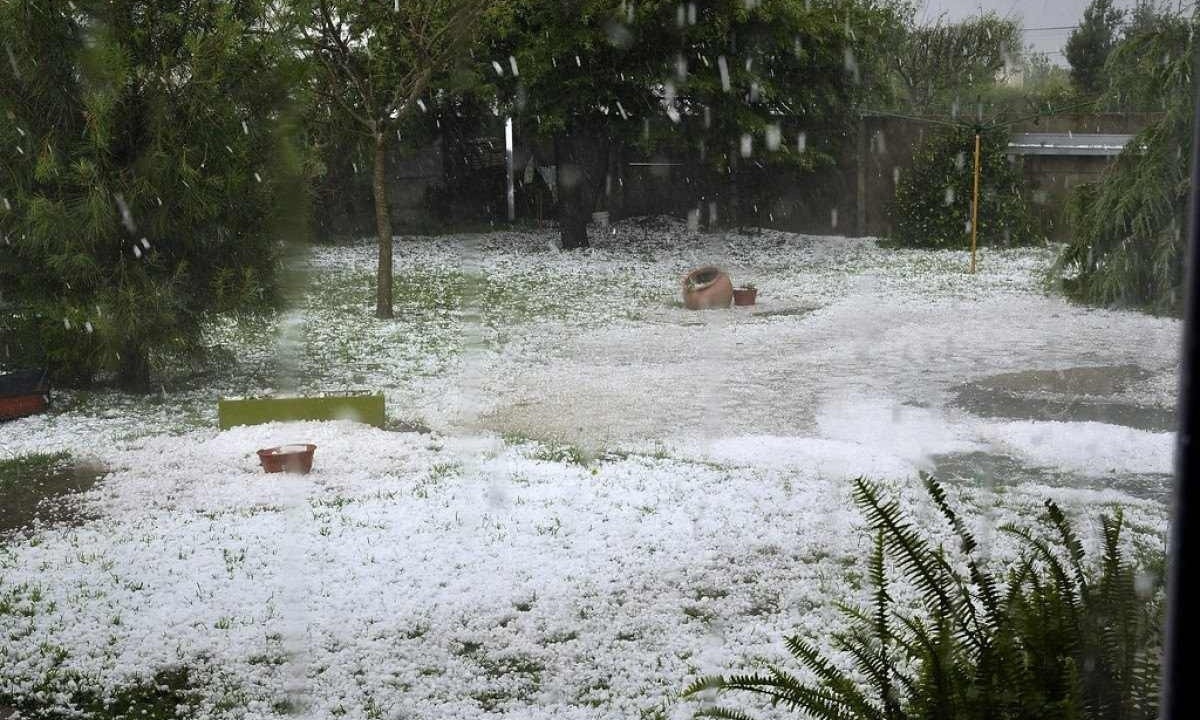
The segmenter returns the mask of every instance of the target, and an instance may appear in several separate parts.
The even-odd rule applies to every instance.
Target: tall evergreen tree
[[[173,351],[191,351],[206,313],[239,308],[271,298],[281,233],[299,231],[289,223],[305,216],[286,200],[302,201],[302,184],[290,129],[292,55],[272,28],[268,0],[76,0],[72,3],[11,0],[0,5],[0,116],[0,302],[9,306],[0,316],[0,363],[47,362],[61,377],[85,381],[112,370],[125,388],[147,389],[156,360]]]
[[[1107,83],[1104,68],[1109,55],[1117,43],[1119,28],[1124,18],[1124,11],[1114,6],[1113,0],[1093,0],[1084,11],[1081,23],[1069,36],[1065,50],[1066,57],[1071,67],[1072,80],[1079,92],[1088,95],[1097,95],[1104,91]]]

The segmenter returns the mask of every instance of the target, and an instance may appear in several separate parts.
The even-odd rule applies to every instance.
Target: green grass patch
[[[69,702],[56,701],[52,706],[46,701],[26,696],[16,697],[0,694],[0,706],[7,706],[19,711],[20,717],[41,720],[63,720],[82,717],[91,720],[179,720],[194,716],[197,695],[187,667],[162,670],[149,679],[118,688],[110,693],[90,688],[87,678],[72,678],[72,682],[63,684],[63,688],[72,685],[83,688],[69,692]],[[45,696],[57,694],[55,688],[45,688],[36,695]],[[68,678],[59,676],[64,681]]]
[[[72,465],[69,453],[59,452],[57,453],[35,453],[0,459],[0,493],[30,482],[36,482],[69,469]]]

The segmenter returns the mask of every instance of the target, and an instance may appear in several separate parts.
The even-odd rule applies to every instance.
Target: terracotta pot
[[[733,288],[729,275],[715,266],[705,266],[692,270],[683,280],[683,298],[685,306],[692,310],[729,307],[733,298]]]
[[[311,471],[316,444],[292,444],[264,449],[257,451],[263,469],[268,473],[289,472],[289,473],[306,474]]]
[[[738,306],[751,306],[756,303],[757,288],[734,288],[733,293],[734,304]]]

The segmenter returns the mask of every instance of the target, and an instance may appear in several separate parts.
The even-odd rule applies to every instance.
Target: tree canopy
[[[16,344],[1,349],[31,363],[47,363],[63,378],[85,379],[113,370],[127,387],[146,387],[155,361],[166,353],[193,351],[204,314],[270,301],[282,236],[303,234],[303,182],[292,122],[294,57],[273,27],[270,3],[264,1],[82,0],[66,5],[16,0],[0,5],[0,28],[9,62],[0,63],[0,223],[0,302],[9,306],[0,321]]]

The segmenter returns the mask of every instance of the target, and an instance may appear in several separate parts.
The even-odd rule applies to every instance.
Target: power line
[[[1024,27],[1020,28],[1020,32],[1056,31],[1077,29],[1080,25],[1071,25],[1069,26],[1054,26],[1032,27]]]

